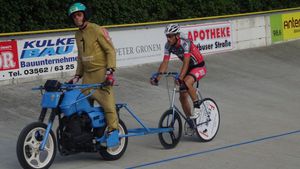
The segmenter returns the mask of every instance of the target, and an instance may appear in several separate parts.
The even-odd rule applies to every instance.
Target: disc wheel
[[[220,115],[218,107],[216,103],[213,99],[209,98],[206,98],[202,100],[200,104],[200,112],[201,112],[197,119],[195,119],[196,125],[196,132],[201,141],[206,142],[213,140],[217,133],[219,129],[220,121]]]
[[[165,132],[161,133],[158,134],[160,143],[161,143],[164,148],[169,149],[176,147],[176,146],[179,142],[182,135],[182,122],[180,117],[178,113],[174,110],[175,111],[174,114],[172,109],[170,109],[163,113],[163,114],[160,119],[159,124],[159,128],[172,128],[173,130],[169,132]]]

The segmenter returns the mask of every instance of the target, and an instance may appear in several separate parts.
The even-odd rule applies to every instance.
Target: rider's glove
[[[107,69],[106,74],[106,83],[109,85],[113,86],[115,81],[114,75],[113,74],[114,70],[112,68],[108,68],[110,69]]]
[[[154,73],[151,77],[150,79],[150,83],[153,85],[159,86],[158,85],[158,81],[159,83],[158,77],[158,73]]]
[[[176,84],[180,86],[182,84],[183,80],[181,79],[180,78],[178,73],[175,78],[175,80]]]
[[[79,75],[75,75],[75,76],[67,82],[70,84],[74,84],[78,82],[80,78],[80,76]]]

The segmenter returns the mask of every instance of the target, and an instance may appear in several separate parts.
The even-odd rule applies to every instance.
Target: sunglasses
[[[176,35],[168,34],[170,35],[166,35],[167,38],[172,38]]]

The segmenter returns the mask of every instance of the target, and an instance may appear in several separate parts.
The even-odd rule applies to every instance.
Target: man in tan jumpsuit
[[[92,84],[97,83],[108,82],[112,85],[105,87],[106,90],[99,89],[93,94],[93,98],[104,108],[105,116],[108,126],[109,134],[113,131],[117,131],[118,127],[118,117],[116,112],[114,94],[112,87],[114,80],[113,73],[116,68],[116,53],[110,38],[106,29],[95,24],[87,21],[88,17],[88,13],[87,9],[85,5],[81,3],[75,3],[68,9],[68,14],[72,19],[74,23],[79,29],[76,33],[75,36],[78,49],[77,70],[76,71],[75,77],[69,81],[76,84],[82,76],[82,84]]]

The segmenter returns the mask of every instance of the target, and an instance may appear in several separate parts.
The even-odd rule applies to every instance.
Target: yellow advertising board
[[[296,13],[282,14],[282,18],[283,34],[283,39],[286,40],[295,39],[300,38],[300,12],[298,12]]]

